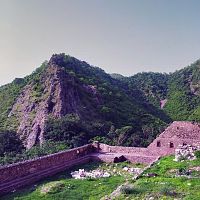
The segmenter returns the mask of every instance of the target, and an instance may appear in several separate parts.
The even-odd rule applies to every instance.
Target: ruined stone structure
[[[190,145],[187,144],[183,145],[179,145],[177,149],[176,147],[175,154],[175,159],[174,159],[175,161],[190,160],[194,160],[196,159],[195,152],[200,150],[200,145],[198,144]]]
[[[165,155],[174,154],[176,148],[180,145],[184,145],[188,144],[191,145],[196,144],[200,142],[200,124],[193,122],[185,122],[175,121],[148,146],[148,149],[152,154],[157,155],[163,156]]]
[[[123,159],[128,160],[135,163],[144,163],[149,165],[157,160],[161,156],[167,155],[174,154],[176,148],[180,145],[190,145],[195,144],[200,142],[200,124],[195,123],[191,122],[174,122],[162,133],[146,148],[131,147],[111,146],[103,144],[96,142],[80,147],[35,159],[0,167],[0,195],[16,189],[17,188],[33,183],[43,178],[53,175],[57,173],[73,166],[79,164],[85,163],[93,160],[97,160],[105,162],[111,162],[120,161],[123,157]]]

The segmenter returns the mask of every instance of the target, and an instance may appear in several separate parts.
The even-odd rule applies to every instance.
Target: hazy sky
[[[132,75],[138,72],[146,71],[171,72],[186,66],[200,57],[200,0],[0,0],[0,85],[10,82],[16,77],[22,77],[29,74],[45,60],[48,60],[53,53],[59,53],[63,52],[76,57],[89,63],[100,67],[110,73],[114,72],[126,75]]]

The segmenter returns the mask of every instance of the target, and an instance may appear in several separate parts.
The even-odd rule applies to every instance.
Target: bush
[[[122,194],[137,194],[142,193],[143,190],[140,188],[133,187],[128,185],[124,185],[126,186],[122,186],[120,190]]]
[[[14,152],[4,153],[4,154],[0,156],[0,165],[4,165],[13,163],[18,162],[35,158],[51,154],[61,151],[69,149],[69,147],[63,142],[57,142],[47,141],[41,146],[35,146],[28,150],[25,150],[25,148],[22,152],[18,153]]]
[[[174,197],[178,195],[177,193],[172,186],[167,184],[168,185],[166,185],[160,189],[160,194],[167,196],[173,196]]]
[[[0,156],[3,156],[4,154],[14,152],[16,154],[22,152],[23,148],[24,148],[22,143],[16,133],[12,131],[3,131],[1,132],[0,133]]]
[[[196,157],[196,158],[200,159],[200,150],[199,150],[194,153]]]
[[[48,183],[44,185],[43,185],[40,191],[41,194],[54,194],[62,191],[65,186],[65,184],[63,182],[59,181],[56,181]]]

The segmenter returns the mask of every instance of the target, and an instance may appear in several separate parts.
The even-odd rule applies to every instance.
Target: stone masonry
[[[0,167],[0,195],[17,189],[17,188],[31,184],[41,179],[55,174],[66,169],[74,166],[75,165],[85,163],[90,161],[95,160],[106,162],[117,162],[127,160],[134,163],[144,163],[149,165],[159,159],[160,156],[169,155],[175,153],[175,149],[180,145],[191,145],[196,144],[200,142],[200,124],[195,123],[191,122],[174,122],[162,133],[146,148],[133,147],[111,146],[104,144],[96,142],[84,146],[45,156],[39,158],[5,166]]]

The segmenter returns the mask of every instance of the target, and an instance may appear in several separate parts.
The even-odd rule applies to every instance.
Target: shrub
[[[196,157],[196,158],[200,159],[200,150],[199,150],[194,153]]]
[[[59,181],[56,181],[48,183],[44,185],[43,185],[40,191],[41,194],[52,194],[57,193],[62,191],[65,186],[63,182]]]
[[[23,145],[16,133],[12,131],[3,131],[1,132],[0,133],[0,156],[2,156],[6,153],[12,153],[10,152],[20,153],[22,151],[23,147]]]
[[[133,187],[129,185],[124,185],[126,186],[122,186],[120,190],[122,194],[137,194],[142,193],[143,190],[141,188],[137,187],[138,188],[134,187]]]
[[[177,196],[177,193],[172,186],[167,184],[168,185],[166,185],[160,189],[160,194],[167,196],[173,196],[173,197]]]

